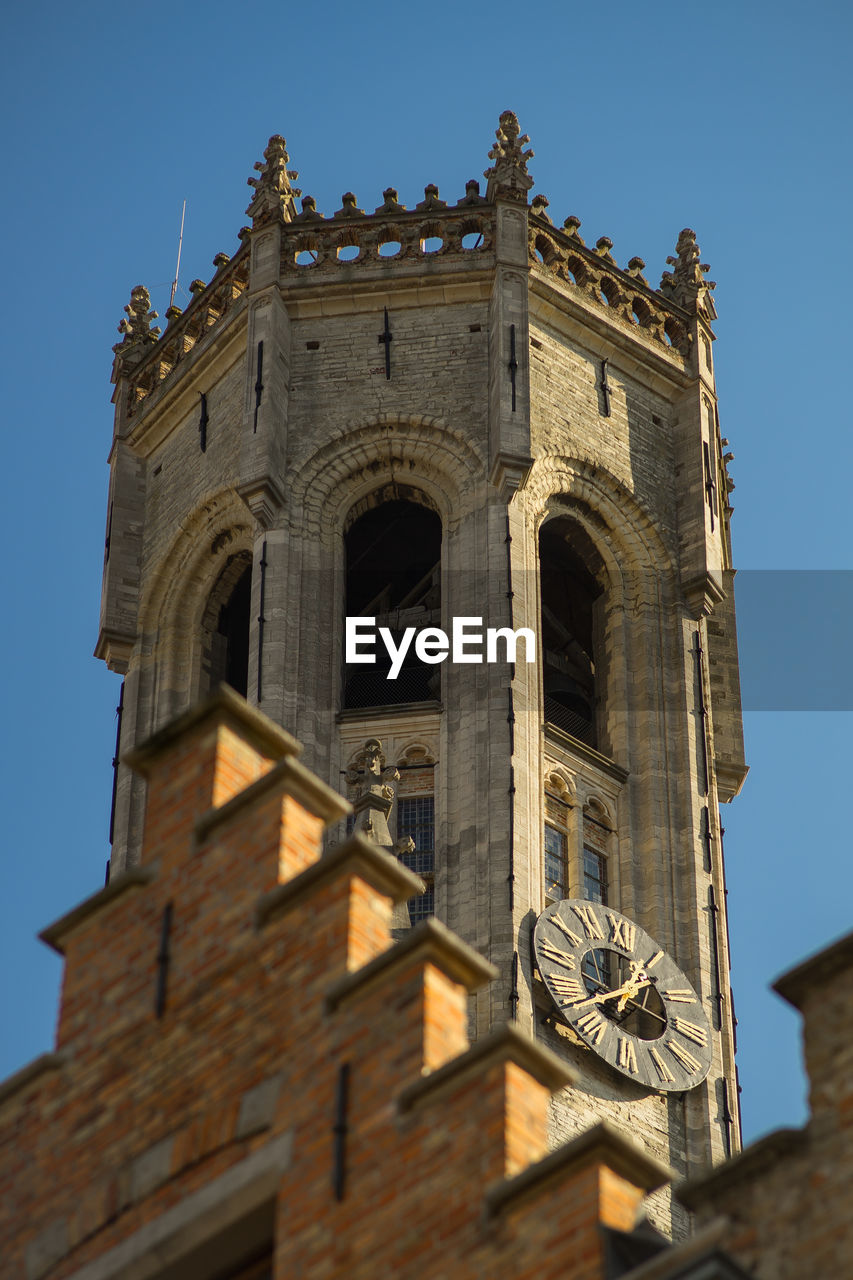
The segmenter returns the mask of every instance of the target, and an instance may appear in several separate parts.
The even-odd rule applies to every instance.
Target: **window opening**
[[[201,634],[201,678],[199,694],[203,696],[222,682],[226,682],[243,696],[247,696],[251,605],[252,563],[247,551],[231,558],[221,573],[209,597],[202,621]]]
[[[398,840],[409,836],[414,842],[415,846],[413,852],[399,855],[403,864],[424,879],[427,887],[424,893],[410,899],[408,903],[410,922],[414,925],[434,914],[435,826],[434,796],[418,796],[398,799],[397,829]]]
[[[587,900],[607,905],[607,877],[606,856],[585,845],[583,852],[583,895]]]
[[[556,827],[546,823],[545,828],[545,888],[546,900],[555,901],[566,898],[568,893],[567,846],[567,834]]]
[[[247,566],[237,583],[230,597],[220,610],[217,632],[224,642],[224,664],[223,679],[245,698],[247,694],[248,682],[250,614],[251,606],[251,566]]]
[[[543,657],[543,687],[545,720],[590,746],[597,747],[595,716],[596,685],[593,640],[594,605],[601,592],[599,585],[571,544],[574,528],[570,521],[559,518],[547,523],[541,531],[539,540],[541,595],[541,650]]]
[[[440,582],[441,520],[433,511],[412,501],[393,499],[367,511],[355,521],[345,536],[346,566],[346,616],[375,617],[375,628],[388,627],[398,645],[407,627],[440,626]],[[396,681],[387,678],[392,660],[381,641],[374,646],[375,664],[353,664],[344,667],[343,708],[360,708],[437,700],[440,695],[441,667],[420,662],[411,644]]]

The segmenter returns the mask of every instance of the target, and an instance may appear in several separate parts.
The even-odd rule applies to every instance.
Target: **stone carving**
[[[547,212],[549,205],[549,200],[541,193],[533,197],[531,204],[531,211],[547,222],[553,225],[552,220]]]
[[[295,217],[294,197],[301,196],[301,191],[290,184],[299,177],[297,171],[287,169],[289,159],[285,139],[279,135],[272,135],[264,153],[264,162],[257,162],[254,167],[260,174],[259,178],[250,177],[246,182],[255,189],[255,195],[246,211],[253,221],[253,229],[278,219],[287,223]]]
[[[393,784],[399,781],[399,772],[395,767],[385,768],[386,759],[379,739],[371,738],[366,741],[351,767],[345,775],[348,785],[359,787],[359,793],[353,802],[355,817],[353,830],[364,835],[397,856],[414,851],[414,843],[409,836],[395,842],[391,836],[387,819],[394,801],[395,791]]]
[[[487,203],[486,197],[480,196],[480,185],[478,181],[474,179],[469,179],[466,183],[466,195],[457,202],[457,207],[468,205],[478,205]]]
[[[614,243],[607,236],[602,236],[596,242],[596,253],[610,263],[616,265],[615,260],[611,252]]]
[[[585,245],[585,241],[579,236],[578,231],[582,224],[580,219],[574,215],[571,215],[564,220],[563,227],[567,235],[576,239],[581,245]]]
[[[383,191],[383,204],[375,209],[376,214],[405,212],[406,206],[398,202],[398,193],[396,189],[389,187]]]
[[[447,203],[439,198],[439,190],[436,184],[426,184],[424,191],[424,200],[416,205],[417,211],[430,210],[442,210],[447,208]]]
[[[628,273],[648,287],[650,287],[646,278],[643,274],[646,265],[643,259],[637,256],[630,258],[628,265]]]
[[[347,192],[342,195],[342,208],[332,216],[337,219],[340,218],[364,217],[364,210],[357,206],[357,199],[354,193]]]
[[[150,294],[144,286],[137,286],[132,289],[129,303],[124,308],[126,315],[118,325],[118,332],[123,335],[121,341],[112,348],[122,360],[139,360],[144,355],[151,345],[156,343],[161,333],[160,327],[151,328],[151,321],[159,318],[158,313],[150,308]]]
[[[315,197],[305,195],[302,199],[302,212],[295,217],[294,221],[323,221],[322,215],[317,212]]]
[[[495,143],[489,152],[489,158],[496,162],[483,173],[488,180],[487,197],[490,201],[500,196],[526,204],[527,193],[533,185],[533,179],[527,169],[527,162],[535,155],[532,150],[525,151],[524,147],[529,141],[528,135],[520,135],[520,127],[516,115],[511,111],[504,111],[501,115]]]
[[[673,272],[663,272],[659,291],[692,313],[704,308],[713,319],[716,314],[709,292],[716,287],[715,282],[706,280],[705,275],[710,269],[709,265],[700,263],[700,253],[694,230],[685,227],[679,235],[676,248],[676,256],[668,256],[667,264],[673,267]]]

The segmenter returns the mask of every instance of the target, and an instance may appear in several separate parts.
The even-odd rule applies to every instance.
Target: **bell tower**
[[[739,1149],[719,803],[731,801],[744,777],[729,527],[731,511],[713,368],[713,291],[692,230],[683,230],[657,289],[637,256],[619,267],[606,236],[588,246],[573,215],[556,226],[544,195],[531,196],[530,151],[513,112],[502,113],[484,185],[469,180],[460,199],[444,201],[433,183],[410,209],[390,186],[371,212],[350,191],[327,217],[297,188],[283,137],[269,139],[235,254],[217,254],[211,281],[193,280],[188,308],[169,307],[161,333],[144,287],[133,289],[114,356],[115,409],[99,654],[123,679],[120,756],[224,680],[303,743],[305,764],[355,801],[356,823],[423,878],[426,888],[397,922],[402,931],[433,912],[497,966],[502,977],[472,999],[472,1034],[509,1019],[570,1061],[579,1079],[554,1101],[553,1139],[560,1142],[606,1116],[685,1177]],[[141,843],[145,783],[119,764],[115,785],[113,867],[134,864]],[[476,626],[534,634],[535,662],[499,638],[493,661],[475,640],[442,656],[435,631],[476,633]],[[346,651],[351,620],[376,630],[372,664]],[[659,1222],[678,1233],[685,1225],[661,1203]],[[541,959],[551,946],[565,955],[554,970]]]

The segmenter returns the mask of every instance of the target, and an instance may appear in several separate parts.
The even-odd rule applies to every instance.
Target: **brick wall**
[[[132,758],[150,785],[142,861],[44,932],[45,939],[66,957],[57,1049],[0,1087],[0,1253],[4,1277],[65,1277],[211,1276],[239,1266],[272,1242],[274,1276],[532,1276],[603,1277],[605,1226],[631,1239],[645,1194],[666,1179],[667,1169],[605,1124],[546,1157],[548,1098],[571,1074],[553,1054],[507,1026],[467,1046],[467,994],[493,977],[494,968],[442,926],[429,920],[392,947],[389,931],[392,904],[417,888],[416,878],[360,836],[321,857],[323,827],[340,819],[347,805],[296,761],[294,741],[227,690],[158,734]],[[171,924],[164,943],[163,916],[171,904]]]

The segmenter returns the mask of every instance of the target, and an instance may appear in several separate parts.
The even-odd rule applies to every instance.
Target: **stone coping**
[[[510,1206],[537,1193],[541,1187],[552,1181],[560,1180],[595,1164],[604,1165],[646,1193],[650,1192],[672,1181],[675,1175],[672,1169],[648,1154],[638,1143],[624,1134],[611,1121],[603,1120],[516,1176],[489,1187],[484,1195],[487,1217],[497,1216]]]
[[[365,720],[380,718],[390,715],[426,713],[431,714],[442,713],[444,709],[443,703],[437,700],[428,700],[420,702],[389,704],[366,708],[348,708],[337,712],[335,718],[337,723],[359,722]]]
[[[796,1008],[802,1010],[805,996],[814,988],[838,980],[840,974],[853,965],[853,931],[779,977],[773,984],[773,989]]]
[[[515,1024],[508,1023],[497,1027],[474,1043],[467,1051],[404,1088],[398,1097],[398,1106],[401,1112],[413,1111],[442,1097],[450,1090],[471,1078],[479,1078],[492,1066],[511,1062],[524,1070],[540,1084],[554,1092],[577,1081],[577,1074],[546,1047],[524,1035]]]
[[[17,1092],[24,1089],[26,1085],[43,1075],[58,1069],[66,1062],[66,1055],[62,1052],[45,1052],[15,1072],[4,1081],[0,1082],[0,1106]]]
[[[271,792],[278,791],[299,801],[309,812],[323,819],[327,826],[337,822],[352,810],[351,804],[294,758],[285,758],[257,780],[220,807],[213,808],[202,814],[195,824],[195,835],[198,842],[203,842],[214,828],[229,821],[234,815],[251,806]]]
[[[575,738],[550,722],[546,722],[543,726],[545,737],[552,740],[557,746],[571,751],[587,762],[608,775],[621,784],[626,782],[630,775],[628,771],[595,749]]]
[[[751,1145],[738,1155],[705,1173],[687,1181],[673,1189],[677,1199],[689,1209],[694,1210],[734,1188],[744,1180],[752,1180],[760,1174],[775,1167],[779,1161],[801,1154],[808,1145],[808,1133],[803,1129],[782,1128],[769,1134]]]
[[[153,881],[157,871],[151,866],[132,866],[113,876],[107,885],[80,903],[39,933],[38,937],[60,955],[65,956],[65,940],[80,923],[110,904],[130,889],[143,887]]]
[[[397,903],[423,892],[424,882],[376,844],[357,833],[344,843],[331,849],[304,871],[262,895],[255,907],[255,926],[262,929],[269,921],[301,904],[306,897],[320,890],[330,881],[334,881],[347,874],[356,874],[378,891]]]
[[[625,1273],[624,1280],[677,1280],[692,1277],[696,1280],[722,1280],[726,1277],[745,1277],[746,1273],[735,1267],[721,1253],[722,1244],[731,1230],[731,1222],[723,1216],[714,1219],[691,1236]],[[706,1262],[718,1264],[716,1270],[704,1268]],[[730,1268],[726,1271],[719,1269],[724,1261]]]
[[[221,683],[210,697],[190,708],[141,744],[124,753],[121,760],[143,776],[148,776],[159,756],[181,738],[208,721],[226,724],[237,731],[253,747],[276,760],[301,753],[301,746],[294,737],[278,726],[263,713],[252,707],[230,686]]]
[[[386,980],[400,967],[414,962],[432,963],[453,980],[472,992],[498,977],[497,968],[435,918],[428,918],[416,926],[392,946],[356,971],[346,975],[331,984],[326,993],[326,1009],[331,1012],[375,982]]]
[[[109,1250],[68,1275],[70,1280],[184,1280],[193,1275],[209,1275],[222,1264],[228,1266],[240,1261],[240,1250],[233,1259],[228,1257],[229,1231],[238,1232],[242,1224],[252,1224],[263,1206],[269,1205],[270,1232],[274,1221],[273,1208],[280,1179],[292,1161],[293,1133],[290,1129],[274,1138],[140,1227]],[[219,1256],[206,1257],[206,1268],[198,1268],[198,1255],[213,1240]]]

